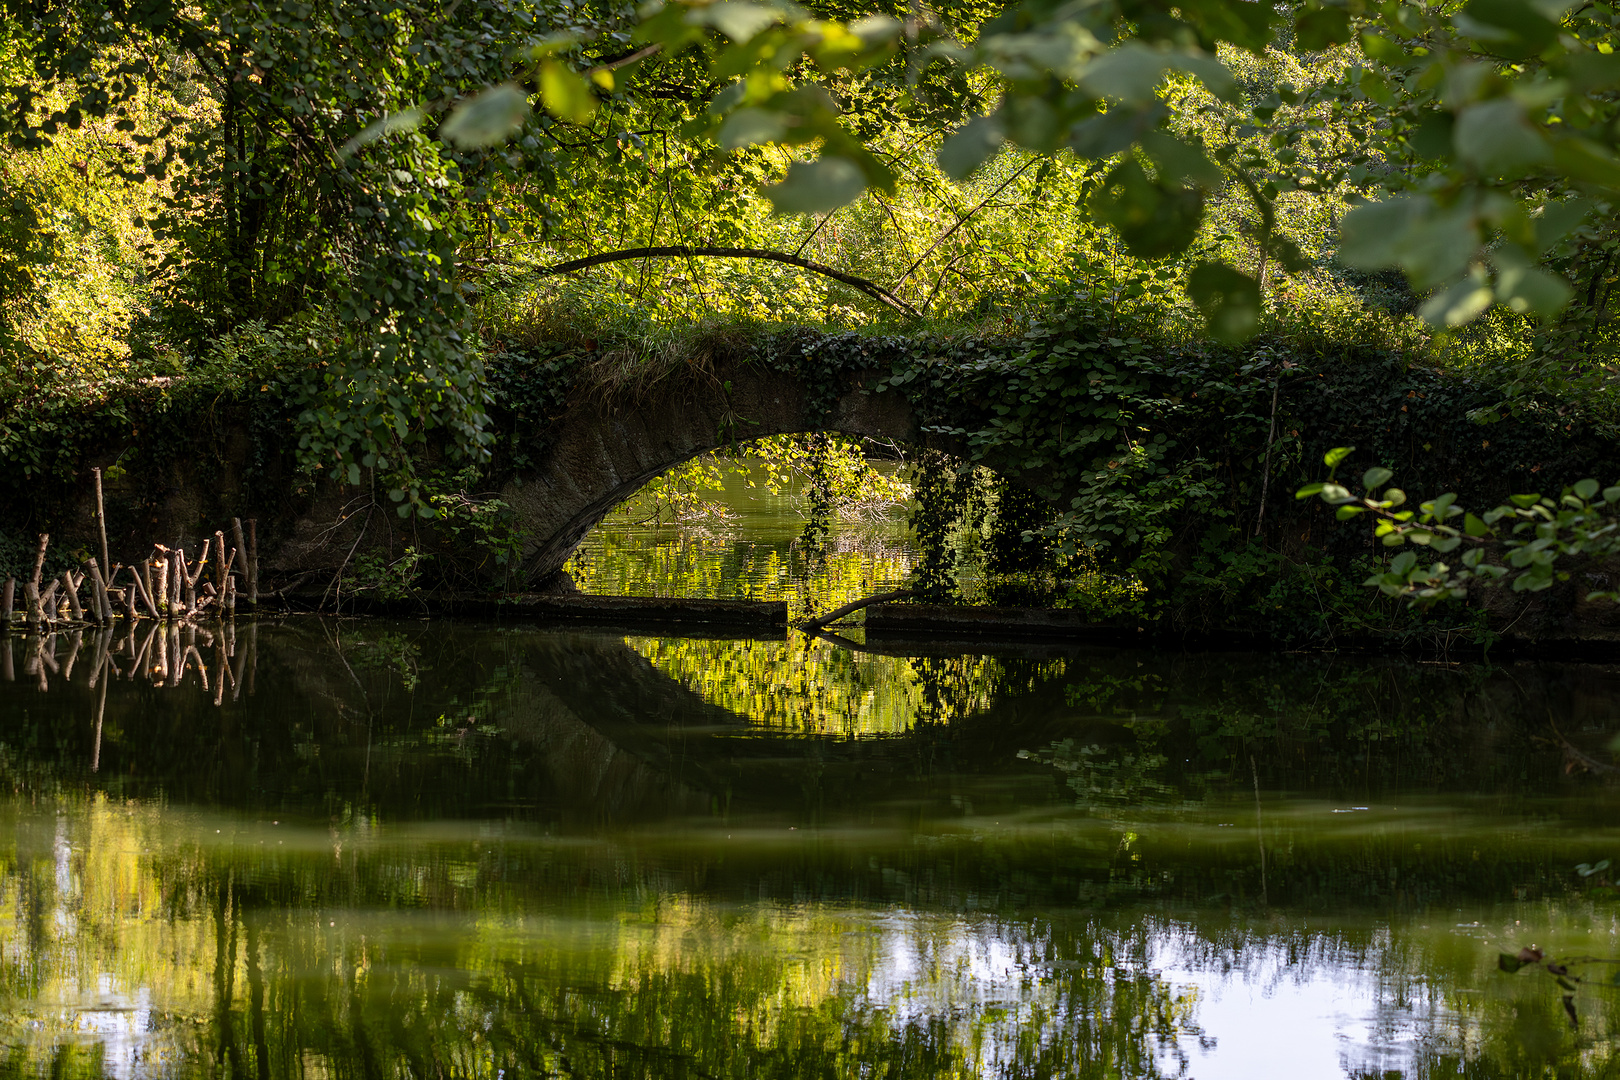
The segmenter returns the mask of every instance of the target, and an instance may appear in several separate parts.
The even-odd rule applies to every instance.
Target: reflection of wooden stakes
[[[103,671],[110,649],[112,637],[111,629],[96,630],[94,647],[95,651],[89,685],[93,690],[96,686],[98,681],[102,676]]]
[[[226,681],[231,675],[228,658],[226,654],[223,637],[217,642],[216,655],[218,669],[215,679],[215,694],[213,704],[217,707],[222,706],[224,693],[226,686]]]
[[[63,679],[71,681],[72,672],[79,652],[82,645],[83,633],[79,630],[73,630],[68,632],[70,643],[69,653],[63,664]]]
[[[161,632],[159,626],[154,625],[143,640],[138,652],[135,656],[132,671],[132,677],[149,675],[149,670],[142,669],[154,638]]]
[[[0,679],[9,682],[15,681],[14,658],[11,636],[0,637]]]
[[[195,645],[188,644],[185,650],[186,660],[183,667],[190,667],[191,658],[195,657],[195,667],[200,677],[203,689],[207,692],[209,685],[207,666]]]
[[[60,674],[60,666],[55,656],[56,634],[52,632],[42,636],[44,646],[41,654],[44,662],[52,674]]]
[[[157,637],[157,652],[151,665],[147,670],[147,675],[155,685],[160,685],[168,678],[168,633],[166,625],[161,625],[154,631]]]
[[[37,677],[38,687],[42,692],[48,690],[48,680],[43,659],[43,635],[37,635],[31,640],[29,655],[24,665],[24,674]]]
[[[248,627],[248,658],[246,691],[251,697],[254,693],[254,682],[256,670],[257,640],[257,620],[252,620]]]
[[[169,679],[168,684],[170,688],[178,687],[182,681],[185,670],[185,651],[182,647],[180,624],[172,621],[169,628],[168,643],[171,660],[169,667]]]
[[[100,691],[97,709],[91,767],[92,773],[99,770],[99,757],[103,726],[103,721],[107,691],[107,683],[103,682]]]

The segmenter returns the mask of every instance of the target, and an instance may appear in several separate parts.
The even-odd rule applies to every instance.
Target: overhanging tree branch
[[[908,303],[871,281],[801,257],[771,250],[727,247],[683,246],[642,247],[602,253],[541,268],[537,272],[546,275],[565,274],[608,263],[648,258],[689,257],[744,258],[773,261],[801,268],[841,282],[912,318],[921,318],[920,313]]]

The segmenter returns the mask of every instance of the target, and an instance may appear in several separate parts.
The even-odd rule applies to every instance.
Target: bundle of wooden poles
[[[20,587],[25,629],[39,631],[78,625],[109,626],[119,617],[193,622],[203,618],[227,619],[235,615],[238,604],[256,607],[258,576],[255,522],[232,518],[232,546],[228,551],[223,529],[206,539],[194,561],[178,543],[173,547],[155,543],[148,559],[130,566],[110,562],[99,468],[94,471],[101,559],[89,556],[78,570],[67,570],[48,582],[41,580],[50,538],[40,533],[32,574]],[[19,581],[8,577],[0,588],[0,632],[14,626]]]

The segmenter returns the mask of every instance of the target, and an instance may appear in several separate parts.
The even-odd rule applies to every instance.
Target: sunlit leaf
[[[530,113],[527,96],[521,88],[511,83],[504,83],[486,90],[456,106],[439,129],[439,136],[459,149],[468,150],[491,146],[506,139],[522,124]]]
[[[1482,175],[1493,177],[1516,176],[1536,166],[1553,161],[1553,152],[1547,141],[1526,118],[1523,107],[1512,99],[1500,98],[1469,107],[1459,115],[1453,133],[1453,143],[1459,158],[1479,170]]]
[[[1350,40],[1349,16],[1345,9],[1333,7],[1311,7],[1300,13],[1295,22],[1296,40],[1300,48],[1308,50],[1322,50]]]
[[[1241,341],[1251,336],[1257,328],[1261,309],[1260,283],[1230,266],[1206,261],[1195,267],[1188,276],[1187,291],[1189,296],[1205,316],[1206,324],[1212,336],[1224,341]]]
[[[576,123],[582,123],[590,119],[597,107],[596,99],[589,86],[578,74],[561,62],[549,60],[541,65],[539,76],[541,97],[547,111],[561,119]]]
[[[742,108],[728,116],[718,134],[717,139],[721,146],[727,149],[735,149],[746,146],[768,143],[778,140],[786,132],[786,122],[778,111],[756,108]]]
[[[839,157],[829,157],[809,162],[793,162],[783,183],[764,189],[764,193],[771,201],[777,213],[817,213],[829,211],[848,204],[868,187],[865,175],[855,162]]]
[[[945,139],[938,153],[938,161],[943,171],[954,180],[964,180],[998,151],[1006,139],[994,115],[974,119]]]
[[[420,125],[425,116],[423,109],[413,107],[387,115],[369,124],[340,147],[338,153],[339,160],[346,160],[361,148],[391,133],[414,130]]]

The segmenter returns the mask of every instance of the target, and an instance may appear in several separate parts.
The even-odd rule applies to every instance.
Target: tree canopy
[[[595,317],[657,297],[655,317],[729,311],[834,324],[870,321],[874,299],[899,318],[984,317],[1004,295],[1090,295],[1225,341],[1249,338],[1282,308],[1370,309],[1390,326],[1461,328],[1505,357],[1543,356],[1566,375],[1601,367],[1611,348],[1620,73],[1613,5],[1549,0],[1271,4],[1219,0],[907,5],[475,0],[276,4],[238,0],[7,0],[0,42],[0,194],[15,207],[0,235],[0,341],[22,396],[75,371],[92,382],[111,369],[182,371],[245,326],[278,326],[296,357],[272,366],[299,407],[304,458],[354,480],[375,469],[405,510],[423,505],[408,456],[426,440],[446,440],[452,456],[478,461],[489,445],[480,338],[513,334],[559,271],[611,265]],[[57,331],[100,326],[92,342]],[[698,261],[733,255],[724,271]]]

